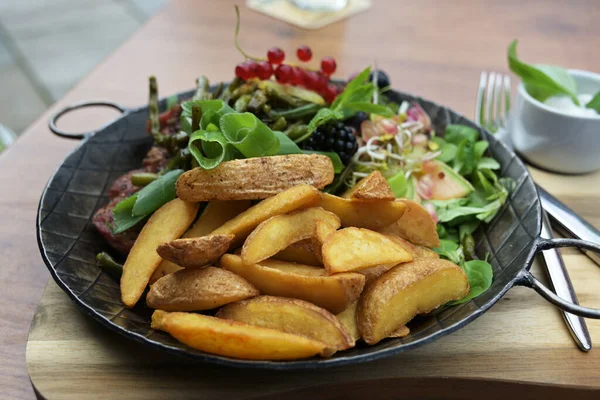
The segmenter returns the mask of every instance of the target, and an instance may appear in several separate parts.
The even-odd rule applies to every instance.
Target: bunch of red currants
[[[235,69],[235,75],[242,80],[248,80],[254,78],[265,80],[274,75],[278,83],[290,84],[312,90],[322,95],[328,102],[332,102],[337,96],[341,92],[341,88],[331,83],[328,78],[336,71],[336,61],[331,57],[324,57],[321,61],[321,68],[318,72],[292,65],[284,64],[285,54],[281,48],[275,47],[268,50],[267,55],[267,60],[260,61],[248,60],[237,65]],[[309,62],[312,58],[312,50],[307,46],[300,46],[296,53],[299,60],[303,62]]]

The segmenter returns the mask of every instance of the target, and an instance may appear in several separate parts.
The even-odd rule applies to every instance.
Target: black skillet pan
[[[485,312],[515,285],[530,287],[560,309],[585,317],[600,318],[600,310],[586,308],[563,300],[538,281],[529,271],[535,255],[543,250],[560,247],[577,247],[600,252],[600,245],[573,239],[540,239],[541,219],[541,207],[534,182],[523,164],[515,154],[490,134],[462,116],[442,106],[401,92],[388,92],[394,102],[417,100],[432,119],[436,132],[444,132],[443,127],[450,123],[467,125],[479,130],[482,137],[490,142],[489,154],[501,163],[501,176],[513,178],[517,185],[503,208],[492,222],[480,228],[475,234],[477,255],[482,259],[487,253],[494,272],[493,283],[489,290],[467,303],[445,309],[428,317],[420,317],[409,323],[411,334],[404,338],[387,339],[372,347],[359,343],[356,348],[337,353],[333,357],[281,362],[247,361],[212,355],[188,347],[178,342],[166,333],[152,330],[150,326],[151,311],[141,300],[134,309],[125,309],[120,300],[119,283],[96,266],[95,255],[100,251],[112,251],[90,222],[95,210],[107,203],[107,191],[114,179],[126,171],[139,167],[143,157],[151,145],[151,139],[146,132],[147,107],[128,109],[111,102],[87,102],[66,108],[53,116],[50,122],[50,129],[59,136],[82,140],[81,145],[67,157],[49,181],[40,201],[36,229],[41,254],[54,280],[84,312],[108,328],[130,338],[170,352],[184,355],[203,361],[235,367],[279,369],[308,369],[370,361],[418,347],[461,328]],[[69,134],[57,129],[56,121],[67,112],[87,106],[107,106],[120,110],[123,115],[97,131],[83,134]],[[180,99],[190,98],[193,92],[179,94]],[[160,104],[163,109],[167,105],[164,99]]]

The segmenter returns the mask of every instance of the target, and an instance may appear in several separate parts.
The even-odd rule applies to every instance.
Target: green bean
[[[475,250],[475,242],[474,238],[472,234],[469,234],[464,236],[462,240],[462,244],[463,250],[465,257],[466,260],[471,260],[475,259],[476,255]]]
[[[251,94],[256,90],[257,84],[257,83],[253,81],[251,82],[247,82],[243,84],[233,91],[231,100],[236,100],[241,96],[247,94]]]
[[[298,119],[315,115],[321,107],[319,104],[310,103],[305,105],[292,109],[280,111],[275,110],[271,112],[271,117],[284,117],[289,120],[290,119]]]
[[[209,85],[209,81],[207,77],[203,76],[202,76],[197,79],[196,83],[197,85],[197,89],[192,99],[193,100],[207,100],[212,99],[212,95],[210,92]]]
[[[286,128],[287,124],[287,122],[285,118],[284,117],[280,117],[271,125],[271,129],[274,131],[282,131]]]
[[[235,111],[240,113],[245,112],[247,111],[249,103],[251,100],[252,96],[249,94],[245,94],[241,96],[235,101],[233,109],[234,107]]]
[[[294,140],[306,134],[308,130],[308,126],[306,124],[298,122],[288,126],[288,127],[284,133],[291,139]]]
[[[123,265],[115,261],[107,252],[102,252],[97,254],[96,258],[100,267],[106,272],[115,278],[120,279],[123,272]]]
[[[131,175],[131,183],[136,186],[145,186],[157,179],[160,176],[156,175],[158,174],[146,172],[142,172],[140,173],[136,173]]]
[[[259,112],[263,106],[267,103],[267,98],[266,94],[263,90],[257,89],[259,90],[255,90],[250,101],[248,105],[248,110],[253,113],[255,114]]]
[[[276,87],[266,86],[266,92],[267,96],[273,99],[292,107],[299,107],[305,103],[296,98],[284,92]]]
[[[262,109],[262,110],[265,114],[269,114],[271,112],[272,108],[269,104],[264,104],[261,109]]]
[[[240,79],[236,77],[231,82],[222,92],[220,96],[220,99],[224,101],[225,103],[229,103],[232,98],[233,92],[236,89],[241,85],[243,81]]]

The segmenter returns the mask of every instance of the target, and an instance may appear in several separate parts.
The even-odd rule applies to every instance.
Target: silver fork
[[[503,141],[508,147],[513,148],[508,129],[508,116],[511,105],[511,91],[510,76],[493,72],[489,73],[482,71],[477,94],[476,111],[476,122],[482,127],[495,134],[498,139]],[[542,258],[546,267],[550,281],[557,295],[564,299],[578,304],[577,298],[560,252],[556,249],[542,251]],[[584,319],[569,313],[562,312],[563,316],[571,334],[580,349],[587,352],[591,349],[591,339]],[[541,237],[552,238],[552,231],[545,209],[542,213],[542,226]]]

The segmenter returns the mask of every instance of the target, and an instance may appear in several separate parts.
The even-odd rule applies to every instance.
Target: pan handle
[[[545,299],[552,304],[562,310],[578,316],[596,319],[600,319],[600,309],[588,308],[565,300],[558,296],[551,290],[543,284],[528,271],[524,271],[522,278],[517,284],[532,288]],[[537,243],[534,254],[546,250],[565,247],[574,247],[591,251],[600,254],[600,245],[598,244],[578,239],[568,239],[560,238],[546,239],[540,238]]]
[[[65,107],[50,117],[48,127],[56,135],[65,138],[78,140],[96,133],[96,131],[92,131],[84,133],[70,133],[63,131],[57,127],[56,123],[61,117],[70,112],[79,109],[87,107],[103,106],[113,108],[118,110],[122,113],[126,113],[127,108],[117,103],[106,101],[87,101]]]

